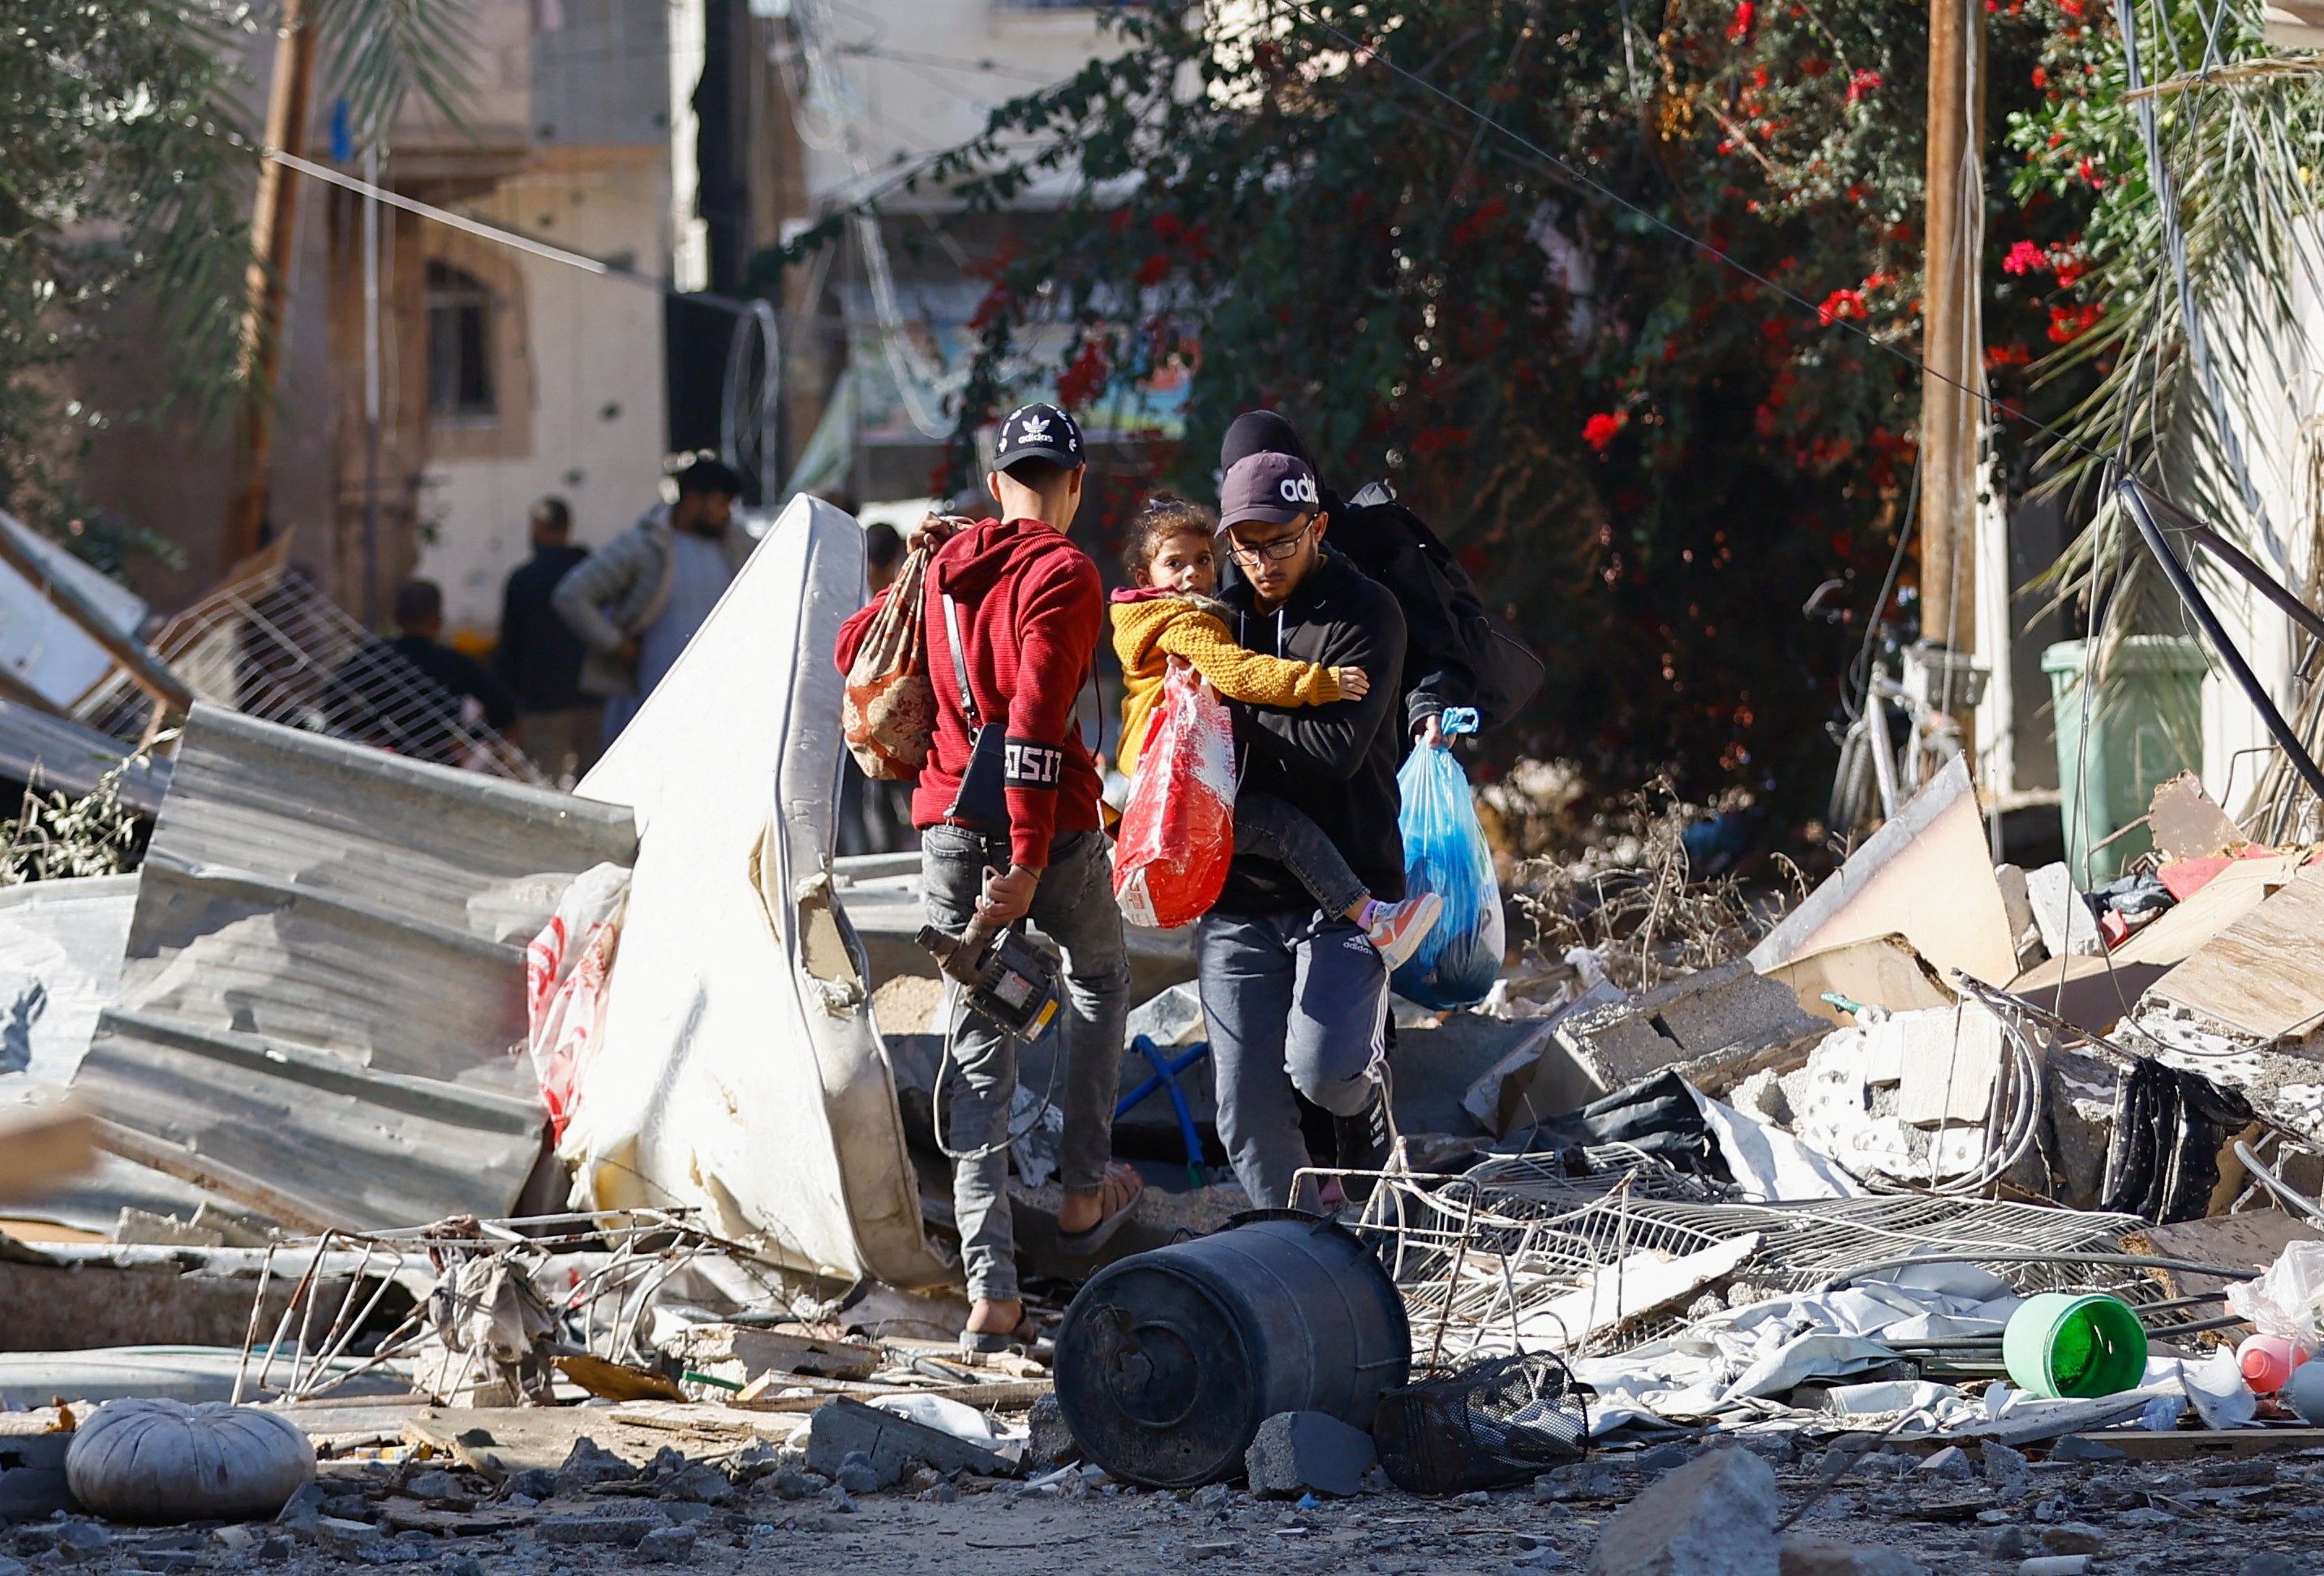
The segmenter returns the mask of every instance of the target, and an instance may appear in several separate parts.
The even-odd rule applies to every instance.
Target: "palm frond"
[[[466,130],[475,45],[469,0],[315,0],[310,25],[318,27],[327,47],[328,78],[334,93],[346,100],[358,143],[383,140],[411,95],[418,94],[456,126]]]

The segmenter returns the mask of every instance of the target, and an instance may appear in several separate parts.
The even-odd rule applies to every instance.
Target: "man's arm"
[[[486,667],[463,653],[455,653],[461,658],[464,689],[483,706],[486,722],[496,731],[506,731],[516,722],[518,708],[514,696]]]
[[[621,650],[631,637],[604,614],[602,608],[625,597],[643,567],[641,548],[650,551],[635,532],[627,532],[596,550],[564,576],[552,595],[552,607],[575,634],[595,651],[613,652]]]
[[[1341,781],[1351,779],[1363,761],[1379,728],[1390,725],[1399,697],[1383,682],[1360,699],[1290,709],[1255,706],[1247,713],[1250,728],[1245,737],[1251,747],[1273,758],[1296,765],[1311,766]],[[1394,596],[1374,585],[1370,605],[1360,616],[1342,622],[1320,659],[1329,667],[1360,667],[1368,675],[1397,673],[1405,654],[1405,624]]]
[[[1018,608],[1018,677],[1006,722],[1003,786],[1010,816],[1012,864],[1026,869],[1045,869],[1056,823],[1058,790],[1064,778],[1066,735],[1082,684],[1089,673],[1104,622],[1102,589],[1095,567],[1084,554],[1055,554],[1051,567],[1028,583]]]
[[[1377,578],[1393,593],[1405,619],[1408,671],[1405,674],[1403,701],[1407,726],[1414,729],[1450,706],[1471,704],[1475,683],[1443,589],[1422,547],[1398,524],[1387,533],[1390,543],[1384,574]]]

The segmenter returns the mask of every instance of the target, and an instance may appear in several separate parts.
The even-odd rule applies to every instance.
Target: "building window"
[[[493,301],[491,290],[473,275],[438,260],[427,263],[427,337],[429,411],[435,420],[490,422],[497,411],[492,354]]]

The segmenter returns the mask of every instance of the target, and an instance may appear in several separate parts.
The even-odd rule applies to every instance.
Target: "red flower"
[[[1609,447],[1627,421],[1627,415],[1600,412],[1591,416],[1585,423],[1582,434],[1585,442],[1600,454]],[[1747,9],[1751,0],[1743,0]]]
[[[1157,253],[1145,259],[1137,271],[1136,277],[1139,283],[1148,286],[1160,282],[1170,272],[1171,263],[1167,254]]]
[[[2046,88],[2048,85],[2048,78],[2045,68],[2037,66],[2032,72],[2032,83],[2038,88]]]
[[[1090,405],[1102,393],[1110,379],[1110,370],[1104,348],[1099,341],[1085,338],[1073,362],[1060,376],[1056,387],[1058,402],[1068,409],[1081,409]]]
[[[1828,325],[1840,318],[1850,317],[1860,318],[1868,317],[1864,294],[1860,290],[1840,289],[1831,292],[1818,309],[1820,322]]]
[[[1744,42],[1751,36],[1755,20],[1755,0],[1738,0],[1733,21],[1727,32],[1727,38],[1731,42]]]
[[[2030,364],[2031,352],[2024,344],[2014,342],[2005,346],[1988,346],[1985,351],[1985,364],[1988,369]]]
[[[2047,255],[2029,239],[2016,242],[2002,262],[2003,270],[2009,274],[2017,275],[2043,272],[2048,265]]]
[[[2085,0],[2058,0],[2060,10],[2070,17],[2080,18],[2085,14]]]
[[[1163,212],[1156,215],[1150,222],[1151,228],[1157,236],[1167,241],[1176,237],[1183,229],[1183,221],[1174,213]]]
[[[1852,75],[1847,90],[1846,98],[1849,103],[1855,103],[1883,86],[1883,78],[1876,72],[1869,69],[1858,69]]]
[[[2052,309],[2048,337],[2057,344],[2070,343],[2095,326],[2101,319],[2105,309],[2102,303],[2090,303],[2077,307],[2057,307]]]

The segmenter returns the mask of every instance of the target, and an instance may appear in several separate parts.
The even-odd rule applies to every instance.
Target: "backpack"
[[[927,669],[924,618],[924,582],[930,549],[921,546],[908,553],[886,600],[875,616],[846,674],[842,721],[845,745],[867,778],[881,780],[911,780],[927,763],[936,718],[935,693]]]
[[[1545,663],[1504,622],[1487,609],[1469,576],[1451,551],[1413,510],[1397,500],[1387,482],[1373,482],[1349,500],[1351,508],[1390,521],[1415,542],[1430,576],[1429,594],[1446,610],[1474,682],[1471,701],[1488,727],[1511,720],[1537,691],[1546,677]]]

